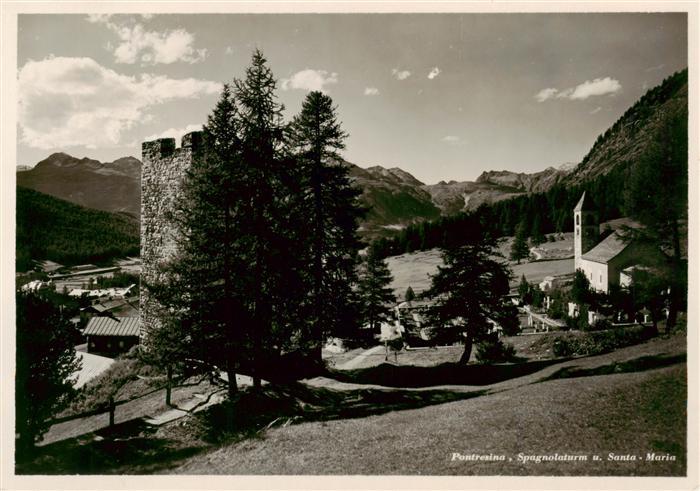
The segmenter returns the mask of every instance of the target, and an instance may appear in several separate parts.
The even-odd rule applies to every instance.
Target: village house
[[[107,355],[112,356],[128,351],[130,348],[139,343],[139,335],[140,321],[139,317],[105,317],[97,316],[91,318],[83,332],[87,342],[87,352]]]

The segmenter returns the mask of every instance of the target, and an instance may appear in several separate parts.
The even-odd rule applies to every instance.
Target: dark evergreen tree
[[[16,336],[15,395],[15,432],[18,437],[16,441],[16,456],[18,461],[29,456],[35,444],[50,427],[49,419],[66,406],[74,392],[71,376],[81,366],[73,347],[76,329],[62,310],[55,307],[52,303],[36,293],[16,292]]]
[[[161,307],[157,311],[160,321],[157,328],[147,334],[148,346],[146,353],[149,359],[166,369],[169,375],[187,357],[200,360],[213,369],[227,370],[229,381],[229,397],[233,397],[237,391],[235,373],[247,356],[245,341],[249,327],[245,298],[254,280],[250,272],[246,247],[246,195],[240,192],[246,185],[240,162],[239,120],[236,105],[228,85],[224,85],[222,93],[204,128],[204,151],[195,158],[184,179],[172,218],[178,227],[178,255],[162,267],[162,281],[144,286]]]
[[[516,234],[512,246],[511,245],[510,258],[512,260],[516,260],[519,265],[521,260],[528,257],[529,253],[529,249],[527,243],[527,236],[524,222],[521,222],[516,229]]]
[[[508,298],[510,273],[507,264],[498,259],[496,249],[497,243],[490,233],[482,230],[474,223],[470,229],[472,233],[470,243],[457,245],[450,245],[442,251],[444,266],[439,266],[437,274],[433,276],[431,287],[423,295],[434,300],[434,304],[428,311],[428,317],[433,326],[451,335],[452,339],[462,339],[465,346],[460,362],[466,364],[470,358],[473,344],[486,338],[493,325],[491,321],[500,324],[505,332],[517,332],[517,310]]]
[[[536,213],[534,218],[532,227],[531,232],[531,237],[530,241],[533,246],[537,246],[541,244],[547,240],[544,236],[542,228],[542,222],[539,213]]]
[[[665,292],[669,283],[669,278],[663,275],[658,271],[635,269],[632,275],[632,283],[629,291],[635,312],[639,312],[643,309],[647,309],[655,331],[658,331],[658,323],[662,318],[663,314],[662,312],[667,299]]]
[[[683,258],[681,242],[682,228],[688,217],[688,144],[687,109],[676,114],[672,113],[661,120],[658,133],[649,146],[647,152],[633,165],[625,194],[627,213],[644,225],[644,229],[630,230],[629,234],[636,240],[652,244],[666,256],[667,276],[670,280],[669,311],[667,325],[669,329],[675,325],[679,308],[683,305],[687,292],[687,265]]]
[[[518,293],[522,302],[527,305],[531,302],[530,288],[531,288],[524,274],[523,273],[518,289]]]
[[[371,247],[361,267],[359,286],[359,297],[361,304],[363,323],[370,326],[371,330],[378,330],[381,322],[389,319],[392,311],[393,304],[396,300],[390,285],[393,279],[390,271],[386,263]]]
[[[580,305],[590,305],[592,301],[592,293],[590,283],[584,272],[579,268],[575,273],[570,294],[572,301]]]
[[[317,361],[321,361],[321,347],[326,334],[351,331],[353,304],[351,285],[356,282],[356,269],[357,255],[360,245],[357,235],[357,220],[362,213],[358,204],[359,190],[351,185],[348,166],[344,163],[338,152],[344,148],[344,141],[347,135],[342,131],[331,97],[318,91],[313,91],[308,94],[302,105],[302,109],[289,126],[289,139],[301,183],[302,212],[307,219],[305,238],[308,249],[308,269],[311,274],[307,276],[309,299],[307,339],[314,351]]]
[[[235,79],[235,95],[240,121],[239,136],[241,185],[235,190],[243,206],[239,213],[243,222],[243,256],[248,262],[248,271],[255,280],[249,287],[243,301],[248,313],[249,334],[252,348],[252,366],[254,386],[260,388],[260,376],[265,355],[280,350],[270,340],[286,338],[276,329],[284,326],[276,321],[286,318],[286,309],[277,309],[293,291],[286,282],[292,279],[290,266],[296,263],[296,251],[291,247],[296,233],[285,219],[289,217],[287,202],[288,195],[284,185],[290,171],[282,153],[284,140],[282,117],[283,106],[276,99],[276,81],[263,55],[258,49],[254,51],[251,64],[246,70],[244,79]]]
[[[415,294],[413,290],[409,284],[406,291],[404,297],[406,302],[410,302],[414,300],[415,298]]]

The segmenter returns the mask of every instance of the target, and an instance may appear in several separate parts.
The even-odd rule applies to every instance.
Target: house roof
[[[605,264],[624,250],[630,243],[629,241],[625,241],[619,233],[618,231],[611,234],[589,251],[581,256],[581,259]]]
[[[140,317],[119,317],[115,318],[105,317],[92,317],[89,322],[83,333],[84,335],[101,336],[139,336],[140,332]]]
[[[573,211],[596,211],[591,198],[587,197],[586,192],[584,191],[579,201]]]

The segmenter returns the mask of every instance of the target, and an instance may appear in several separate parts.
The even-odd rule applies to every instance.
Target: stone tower
[[[183,135],[180,148],[176,148],[175,138],[166,138],[142,143],[141,204],[141,231],[140,244],[142,265],[141,280],[143,284],[159,280],[159,264],[171,258],[177,250],[176,231],[168,215],[174,208],[186,170],[192,163],[194,157],[202,151],[202,132],[194,132]],[[154,300],[149,299],[147,290],[142,286],[140,296],[141,336],[142,342],[152,327],[157,326],[158,320],[154,310]]]
[[[587,196],[585,190],[574,210],[574,241],[575,263],[575,270],[580,269],[581,256],[590,250],[597,244],[599,236],[599,227],[597,213],[591,199]]]

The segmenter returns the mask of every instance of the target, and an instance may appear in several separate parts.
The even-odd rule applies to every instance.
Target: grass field
[[[263,438],[237,442],[189,459],[173,471],[186,474],[356,474],[519,475],[683,475],[685,471],[686,367],[682,357],[669,357],[684,352],[685,338],[677,336],[671,339],[660,339],[605,355],[575,360],[549,367],[539,372],[465,393],[463,399],[409,408],[401,411],[365,413],[360,417],[312,421],[268,430]],[[538,463],[519,461],[518,455],[551,455],[555,453],[586,456],[587,461],[567,462],[545,461]],[[497,462],[453,460],[453,453],[503,455],[506,460]],[[645,461],[646,454],[652,453],[675,456],[673,461]],[[643,457],[632,461],[608,460],[610,454]],[[594,462],[593,455],[602,459]]]
[[[20,473],[65,474],[127,474],[162,473],[211,474],[255,474],[560,475],[683,475],[685,471],[686,372],[684,332],[599,356],[564,360],[530,362],[525,369],[505,365],[499,370],[473,365],[463,371],[461,384],[441,384],[440,367],[422,367],[418,351],[412,367],[379,366],[345,372],[347,381],[332,374],[287,386],[267,386],[260,395],[243,391],[233,420],[222,419],[222,410],[216,406],[209,412],[194,414],[156,428],[145,425],[136,406],[117,420],[117,427],[62,440],[45,445],[35,461],[19,469]],[[394,370],[408,370],[417,375],[411,387],[380,386],[368,380]],[[586,455],[588,461],[524,463],[518,456],[555,454]],[[456,454],[504,455],[505,461],[467,461],[452,457]],[[162,409],[162,392],[145,401],[148,412]],[[643,460],[609,461],[608,454],[641,456]],[[644,461],[646,454],[673,455],[676,460]],[[489,381],[473,378],[480,373],[489,376]],[[441,362],[428,355],[426,363]],[[188,396],[183,391],[175,399]],[[436,374],[434,381],[425,374]]]
[[[387,258],[386,261],[393,276],[393,281],[391,285],[397,298],[402,299],[408,286],[411,286],[416,294],[420,293],[429,288],[431,282],[430,276],[437,273],[437,269],[442,263],[439,250],[434,249],[426,251],[421,251]],[[540,283],[546,276],[573,273],[574,265],[574,259],[567,259],[526,262],[519,264],[513,262],[509,263],[513,274],[512,286],[517,285],[524,273],[529,283]]]

